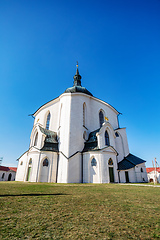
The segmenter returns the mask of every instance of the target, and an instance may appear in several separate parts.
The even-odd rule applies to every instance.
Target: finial
[[[74,86],[81,86],[81,77],[79,73],[78,66],[78,60],[76,66],[77,67],[75,76],[74,77]]]
[[[77,67],[76,71],[76,75],[79,75],[78,62],[77,60],[76,68]]]

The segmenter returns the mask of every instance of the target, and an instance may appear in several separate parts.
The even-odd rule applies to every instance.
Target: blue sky
[[[82,84],[96,97],[109,103],[122,113],[119,118],[121,128],[126,126],[130,152],[142,158],[147,161],[146,166],[152,166],[152,160],[156,157],[160,166],[160,40],[160,0],[116,0],[82,1],[27,0],[1,1],[0,1],[0,80],[1,85],[0,104],[0,155],[3,159],[2,165],[9,166],[17,166],[16,159],[28,149],[33,122],[33,118],[27,115],[35,112],[40,106],[63,93],[66,88],[72,86],[76,67],[76,61],[79,60],[79,69],[82,76]]]

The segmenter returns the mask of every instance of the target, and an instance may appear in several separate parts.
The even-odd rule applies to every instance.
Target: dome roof
[[[73,87],[67,88],[65,91],[65,93],[73,93],[80,92],[88,95],[93,96],[86,88],[81,86],[81,78],[82,78],[80,74],[79,75],[78,65],[77,63],[77,68],[75,76],[73,77],[74,79],[74,83]]]
[[[74,87],[67,88],[65,91],[65,93],[72,93],[81,92],[91,96],[93,96],[85,87],[79,86],[72,86]]]

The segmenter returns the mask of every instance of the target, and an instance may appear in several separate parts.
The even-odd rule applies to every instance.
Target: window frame
[[[36,132],[34,140],[34,146],[36,147],[38,144],[38,132]]]
[[[97,162],[95,158],[93,157],[91,161],[91,165],[92,167],[97,166]]]
[[[113,162],[112,158],[109,158],[108,163],[109,166],[113,166]]]
[[[45,158],[42,163],[43,167],[48,167],[49,166],[49,162],[47,158]],[[48,164],[45,163],[46,161],[47,163]]]
[[[101,128],[104,122],[104,111],[101,109],[99,112],[99,122],[100,128]]]
[[[50,112],[47,114],[46,122],[46,126],[44,127],[48,130],[49,130],[50,124],[51,115]]]
[[[105,146],[110,146],[110,143],[109,134],[107,130],[105,130]]]

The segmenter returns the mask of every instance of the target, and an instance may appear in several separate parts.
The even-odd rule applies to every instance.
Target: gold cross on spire
[[[77,62],[77,65],[76,65],[78,69],[78,60]]]

